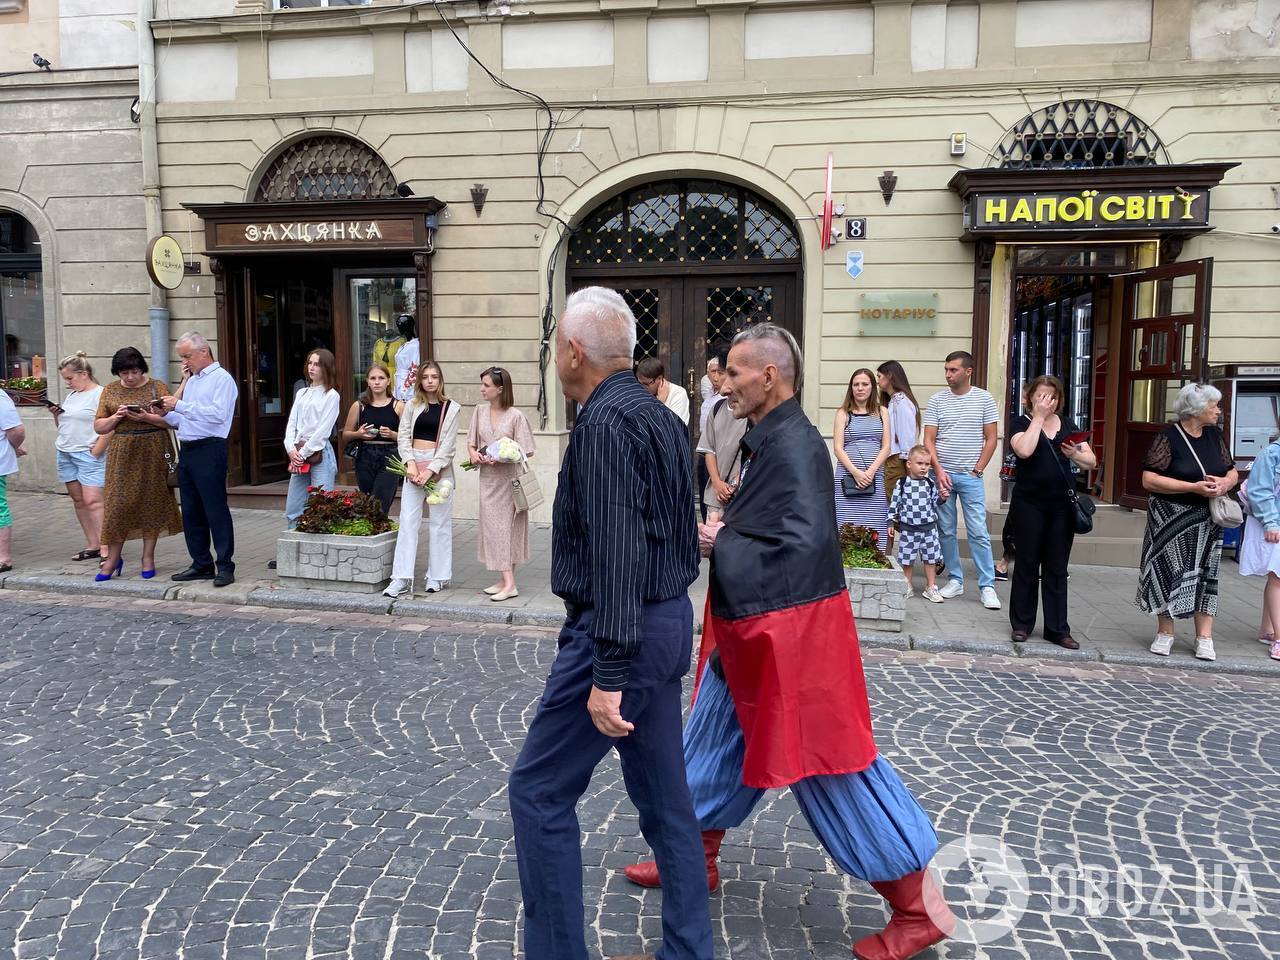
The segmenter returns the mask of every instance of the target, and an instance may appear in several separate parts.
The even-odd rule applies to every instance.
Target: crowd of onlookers
[[[1013,643],[1025,643],[1040,617],[1045,640],[1077,650],[1067,612],[1073,539],[1090,528],[1088,500],[1078,489],[1077,473],[1098,466],[1088,430],[1065,416],[1063,383],[1040,375],[1022,387],[1021,412],[1007,425],[1008,461],[1000,476],[1013,482],[997,563],[988,531],[985,475],[997,455],[999,411],[991,394],[972,383],[974,358],[958,350],[944,359],[946,384],[921,409],[900,362],[855,370],[833,424],[836,523],[870,528],[886,553],[895,553],[909,581],[917,564],[924,570],[923,598],[937,604],[963,596],[966,584],[958,534],[960,512],[982,606],[999,611],[995,582],[1011,579],[1008,612]],[[125,574],[125,544],[139,540],[138,575],[154,578],[157,539],[183,532],[192,564],[171,580],[209,579],[221,587],[234,581],[234,530],[226,499],[227,440],[239,393],[233,378],[216,362],[204,337],[188,332],[176,343],[184,374],[175,390],[152,376],[140,351],[125,346],[111,358],[112,382],[100,385],[83,352],[66,358],[57,367],[68,393],[51,408],[57,424],[56,461],[86,542],[73,561],[97,561],[99,582]],[[1247,515],[1239,559],[1242,574],[1267,577],[1258,639],[1280,660],[1280,440],[1258,457],[1244,491],[1219,422],[1221,394],[1212,386],[1192,382],[1181,389],[1174,405],[1176,420],[1157,433],[1142,463],[1148,506],[1136,605],[1157,620],[1151,652],[1168,656],[1175,641],[1175,620],[1192,619],[1196,657],[1211,661],[1224,524],[1235,524],[1223,502],[1243,504]],[[452,577],[452,513],[459,406],[448,397],[443,369],[432,360],[414,366],[408,400],[397,400],[389,367],[375,361],[341,425],[335,359],[327,348],[310,351],[283,437],[290,475],[284,522],[291,529],[303,514],[310,492],[337,484],[336,439],[354,461],[357,485],[389,512],[404,477],[390,597],[412,594],[422,521],[426,519],[428,564],[423,586],[428,594],[446,589]],[[512,486],[536,451],[530,422],[514,404],[511,375],[495,365],[480,374],[480,402],[470,414],[464,467],[479,470],[479,558],[498,578],[486,591],[496,603],[519,595],[514,573],[529,557],[528,512],[518,508]],[[709,359],[697,411],[699,490],[703,517],[714,522],[732,498],[740,476],[746,420],[737,418],[724,385],[727,349]],[[10,518],[5,483],[25,453],[25,432],[7,395],[0,392],[0,573],[12,569]],[[667,379],[661,361],[646,357],[634,369],[640,383],[687,425],[692,417],[688,392]],[[514,443],[519,456],[495,456],[499,443]]]

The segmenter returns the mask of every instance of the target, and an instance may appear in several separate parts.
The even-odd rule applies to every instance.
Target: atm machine
[[[1222,392],[1223,429],[1242,481],[1246,479],[1255,459],[1280,433],[1280,365],[1230,364],[1209,367],[1210,382]],[[1224,546],[1238,550],[1243,532],[1243,527],[1225,531]]]

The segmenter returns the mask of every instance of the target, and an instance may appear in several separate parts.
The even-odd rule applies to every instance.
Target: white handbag
[[[541,505],[544,501],[544,495],[536,476],[526,465],[522,473],[511,480],[513,490],[516,512],[520,513],[527,512]]]
[[[1244,522],[1244,515],[1240,503],[1230,495],[1220,495],[1209,500],[1209,508],[1211,519],[1215,524],[1225,529],[1233,529],[1242,526]],[[1177,428],[1200,468],[1203,476],[1207,479],[1207,473],[1188,437],[1179,424]]]

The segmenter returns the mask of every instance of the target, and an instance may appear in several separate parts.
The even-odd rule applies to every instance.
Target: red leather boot
[[[871,884],[892,907],[892,917],[883,931],[858,941],[853,947],[853,955],[860,960],[906,960],[950,936],[955,928],[955,920],[930,874],[924,869],[890,882],[879,882]]]
[[[719,851],[725,834],[725,830],[706,830],[701,833],[706,866],[709,891],[714,891],[720,882],[717,863]],[[634,883],[645,887],[656,888],[661,886],[659,872],[656,862],[648,861],[625,867],[623,871],[625,876]]]

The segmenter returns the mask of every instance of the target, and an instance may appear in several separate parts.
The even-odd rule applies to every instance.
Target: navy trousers
[[[234,528],[227,500],[226,482],[227,474],[227,445],[225,439],[213,439],[182,442],[179,463],[181,505],[185,542],[194,567],[205,569],[215,566],[210,550],[210,541],[217,554],[216,568],[219,572],[234,573]]]
[[[653,850],[663,879],[662,896],[663,943],[657,954],[659,960],[713,960],[704,856],[685,773],[681,731],[681,678],[688,672],[692,641],[692,609],[687,596],[645,605],[642,643],[621,702],[621,716],[636,727],[627,737],[612,739],[597,731],[585,707],[592,687],[593,645],[588,632],[593,617],[590,610],[568,617],[559,637],[559,650],[525,742],[508,783],[524,909],[524,956],[538,960],[587,960],[584,927],[582,858],[576,804],[589,786],[593,770],[612,748],[617,748],[627,792],[638,813],[641,832]]]

